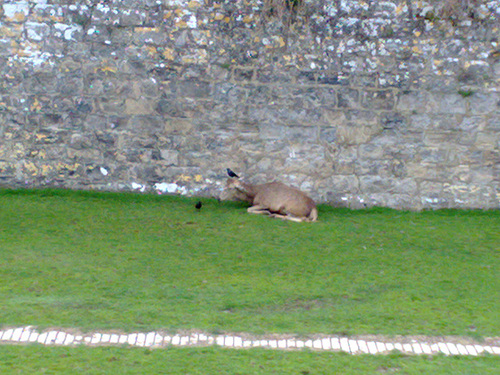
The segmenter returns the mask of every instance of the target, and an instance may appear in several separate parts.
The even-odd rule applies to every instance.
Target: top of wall
[[[298,71],[299,80],[321,83],[341,83],[355,75],[362,86],[391,87],[424,87],[434,90],[456,90],[473,84],[487,90],[498,90],[498,82],[492,80],[491,67],[498,61],[500,52],[499,31],[500,1],[467,1],[478,5],[472,10],[458,10],[462,0],[430,1],[307,1],[295,14],[291,22],[276,11],[270,16],[268,1],[250,0],[233,1],[203,0],[45,1],[7,1],[0,7],[0,53],[11,66],[21,65],[38,69],[45,69],[71,52],[72,59],[129,57],[133,61],[147,63],[149,68],[161,70],[166,66],[217,64],[223,69],[240,69],[234,79],[245,79],[258,67],[260,81],[279,80],[279,71]],[[423,74],[417,77],[407,74],[411,67],[420,69]],[[250,31],[256,29],[263,31],[258,38]],[[213,79],[223,73],[212,70]],[[173,74],[171,70],[162,72],[163,75]],[[459,82],[449,78],[459,76]]]

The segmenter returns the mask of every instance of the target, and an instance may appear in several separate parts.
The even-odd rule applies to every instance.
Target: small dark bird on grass
[[[232,169],[227,168],[227,173],[229,177],[234,178],[239,178],[239,176],[231,170]]]
[[[202,202],[200,201],[198,201],[195,206],[196,209],[199,210],[200,210],[202,206]]]

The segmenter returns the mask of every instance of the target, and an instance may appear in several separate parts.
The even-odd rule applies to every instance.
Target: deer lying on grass
[[[247,209],[248,213],[259,214],[267,214],[274,217],[297,222],[312,222],[317,220],[318,214],[315,202],[303,192],[295,188],[290,187],[280,182],[274,182],[257,185],[252,185],[235,178],[229,178],[226,183],[226,189],[235,191],[234,198],[249,202],[252,206]]]

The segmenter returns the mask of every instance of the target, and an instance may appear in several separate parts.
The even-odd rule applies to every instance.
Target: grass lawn
[[[44,347],[38,346],[0,346],[0,374],[67,374],[71,373],[86,374],[218,374],[278,374],[283,375],[290,374],[299,375],[330,374],[353,375],[372,374],[424,374],[497,375],[499,360],[492,356],[473,357],[415,356],[406,356],[398,354],[392,354],[385,356],[371,356],[367,355],[353,356],[346,354],[305,351],[291,352],[258,349],[244,350],[236,350],[216,348],[179,348],[152,350],[134,348],[104,347],[87,348],[83,347],[70,348],[66,347]]]
[[[320,206],[318,223],[293,223],[247,214],[244,204],[206,200],[199,213],[194,207],[195,199],[137,194],[58,191],[0,190],[0,322],[1,326],[75,327],[83,331],[98,329],[119,329],[127,332],[163,329],[169,331],[196,329],[212,333],[229,332],[315,334],[403,334],[499,336],[500,280],[499,275],[500,211],[464,211],[406,212],[384,209],[357,211]],[[211,348],[192,350],[193,356],[235,356],[250,361],[252,356],[273,356],[282,360],[292,354],[261,351],[224,351]],[[47,348],[54,358],[74,349],[78,352],[126,353],[131,358],[145,354],[116,348],[80,349]],[[45,350],[37,347],[0,347],[1,352],[27,351],[32,357]],[[174,356],[184,352],[180,349],[152,352],[150,356]],[[337,354],[314,353],[322,358],[344,358]],[[438,357],[432,361],[453,361]],[[383,359],[365,359],[374,363]]]

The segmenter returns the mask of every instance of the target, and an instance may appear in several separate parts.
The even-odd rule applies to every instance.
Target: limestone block
[[[471,145],[475,143],[478,132],[474,131],[475,132],[460,131],[456,136],[456,142],[461,145],[466,145],[470,147]]]
[[[362,107],[375,110],[393,110],[395,103],[395,98],[393,92],[388,90],[380,90],[378,91],[363,91],[361,101]]]
[[[382,145],[378,145],[373,143],[369,143],[367,144],[363,144],[359,145],[358,150],[358,155],[359,159],[381,159],[384,153],[384,148]]]
[[[405,194],[383,193],[375,193],[369,195],[366,199],[366,206],[380,206],[382,205],[390,208],[402,210],[419,210],[423,207],[418,200],[412,195]]]
[[[478,185],[474,181],[469,184],[452,182],[452,183],[443,183],[443,192],[449,197],[448,200],[455,204],[468,201],[472,208],[478,208],[482,206],[489,207],[495,206],[498,202],[498,193],[493,187]]]
[[[254,79],[260,83],[265,84],[274,83],[281,84],[285,84],[290,83],[290,77],[293,77],[293,80],[300,84],[304,82],[304,81],[309,82],[311,79],[314,80],[314,75],[310,75],[309,78],[305,78],[299,73],[299,69],[295,67],[289,67],[278,69],[272,66],[262,68],[262,66],[255,70],[255,74]]]
[[[55,38],[59,38],[66,41],[80,41],[83,36],[83,29],[81,25],[77,24],[55,23],[53,26],[53,35]]]
[[[97,141],[109,147],[114,145],[116,141],[116,135],[115,135],[109,131],[104,132],[102,131],[96,131],[95,134]]]
[[[125,127],[128,121],[128,117],[116,116],[105,116],[101,115],[89,114],[85,119],[83,126],[85,129],[103,131],[114,129],[119,129]]]
[[[146,12],[142,10],[136,8],[134,5],[131,9],[128,9],[119,11],[119,22],[120,26],[143,26],[147,18]]]
[[[463,163],[463,157],[468,151],[469,147],[457,144],[454,142],[451,144],[444,144],[442,149],[446,150],[447,155],[446,156],[446,161],[443,165],[449,167],[454,167],[462,163]]]
[[[492,151],[500,149],[500,132],[495,132],[490,131],[488,132],[479,132],[476,137],[474,144],[479,150],[487,150]]]
[[[318,74],[317,82],[320,84],[329,85],[346,85],[347,81],[346,80],[342,80],[338,75],[334,74],[322,73],[324,74]]]
[[[334,160],[333,163],[333,168],[332,168],[334,172],[339,174],[340,175],[346,175],[355,173],[355,168],[356,164],[355,161],[343,160]]]
[[[423,145],[435,148],[442,148],[441,146],[446,143],[454,142],[457,132],[451,130],[445,131],[434,130],[430,129],[425,131],[423,135]]]
[[[108,98],[102,97],[100,98],[96,98],[94,102],[95,102],[97,109],[101,112],[106,115],[121,115],[126,114],[125,110],[126,106],[125,104],[125,100],[121,98]],[[129,110],[133,110],[134,101],[130,100],[129,104],[130,108]],[[139,105],[139,109],[145,109],[141,108]]]
[[[428,147],[424,148],[420,151],[418,155],[420,160],[424,163],[429,164],[433,163],[438,164],[446,162],[447,158],[447,148],[440,146],[436,146],[432,147]]]
[[[401,113],[397,112],[389,112],[381,117],[381,125],[384,130],[406,130],[408,126],[408,122],[407,120]]]
[[[46,24],[37,22],[26,22],[25,25],[27,38],[32,41],[34,41],[38,42],[43,40],[47,38],[50,34],[50,26]]]
[[[299,126],[310,127],[324,124],[322,117],[321,112],[313,109],[309,110],[300,106],[290,105],[292,106],[274,106],[261,109],[252,113],[257,113],[261,116],[259,120],[265,123],[277,123],[289,126]]]
[[[320,190],[324,190],[333,194],[339,194],[343,196],[347,194],[355,194],[359,192],[359,180],[357,176],[353,175],[336,175],[324,180],[320,182],[317,186]]]
[[[26,1],[18,1],[10,3],[3,3],[3,15],[8,22],[17,22],[21,23],[25,20],[29,13],[29,3]]]
[[[425,162],[418,160],[421,158],[417,158],[417,160],[405,163],[405,165],[407,172],[407,176],[417,179],[429,180],[440,181],[447,181],[450,176],[450,171],[446,168],[440,168],[434,163]]]
[[[163,130],[165,134],[174,133],[186,134],[190,132],[191,132],[194,127],[194,125],[192,121],[187,119],[175,118],[177,119],[168,119],[164,121],[163,122]]]
[[[68,147],[66,151],[68,159],[74,160],[78,160],[82,163],[92,163],[98,161],[101,156],[101,152],[95,148],[75,149]]]
[[[362,109],[359,96],[360,96],[358,90],[347,88],[341,88],[338,92],[338,106],[341,108],[358,109]]]
[[[103,43],[101,44],[97,44],[93,49],[95,53],[101,53],[105,51],[107,52],[107,55],[109,55],[109,47],[112,43],[112,31],[115,32],[114,29],[107,28],[104,22],[99,21],[94,19],[95,11],[93,14],[91,26],[86,30],[85,38],[90,41],[94,42]]]
[[[458,81],[463,84],[470,85],[489,85],[493,79],[491,69],[489,65],[485,61],[479,60],[474,60],[471,62],[465,62],[465,69],[456,72],[458,77]]]
[[[317,141],[318,137],[318,127],[302,126],[287,126],[285,132],[285,137],[288,141],[293,142],[303,143],[308,142],[313,142]]]
[[[141,45],[145,44],[160,45],[165,45],[167,40],[168,36],[162,28],[156,27],[135,27],[131,33],[131,38],[134,44]]]
[[[397,101],[396,110],[401,111],[413,112],[414,111],[418,113],[424,111],[426,107],[427,103],[429,99],[427,93],[420,91],[410,91],[408,92],[403,92],[398,96]]]
[[[422,114],[413,114],[408,117],[408,130],[412,131],[416,131],[420,132],[425,129],[429,128],[429,127],[431,123],[431,116],[428,114],[424,113]]]
[[[413,178],[406,178],[402,179],[394,178],[385,178],[378,176],[360,176],[359,179],[360,189],[363,193],[368,195],[378,193],[401,194],[405,194],[412,195],[416,193],[417,189],[417,184]]]
[[[264,125],[259,126],[259,137],[262,139],[269,140],[278,139],[282,139],[286,132],[286,127],[277,125],[267,124],[266,125],[262,124]]]
[[[213,92],[211,96],[215,102],[223,104],[228,104],[237,105],[241,103],[250,104],[263,104],[267,96],[262,94],[270,91],[263,89],[259,88],[255,88],[250,92],[245,88],[231,83],[225,82],[218,85],[213,88]]]
[[[124,113],[127,115],[148,115],[153,113],[153,101],[145,98],[141,98],[136,100],[131,98],[127,98],[129,99],[125,99],[124,107]]]
[[[367,125],[359,124],[357,125],[348,123],[337,127],[337,136],[340,144],[344,144],[349,145],[366,143],[375,135],[381,132],[381,127],[376,125]]]
[[[429,125],[426,127],[431,128],[436,130],[434,131],[442,131],[446,133],[457,129],[457,123],[461,117],[446,115],[431,115],[429,118]],[[472,128],[467,129],[472,131]]]
[[[297,83],[302,84],[311,84],[316,82],[316,76],[314,71],[300,71],[298,74],[297,79]]]
[[[467,102],[465,98],[458,94],[434,94],[431,100],[438,105],[437,111],[438,113],[457,114],[465,114],[466,110]],[[431,108],[431,111],[434,111],[434,108]]]
[[[394,177],[392,161],[388,160],[376,160],[378,161],[373,160],[358,160],[354,165],[354,173],[357,175],[374,175],[382,177]]]
[[[186,111],[182,110],[182,105],[177,101],[173,99],[162,98],[155,104],[155,109],[158,113],[162,115],[166,115],[170,117],[178,117],[183,118],[188,117]]]
[[[500,131],[500,116],[493,116],[491,117],[486,119],[485,124],[485,129],[488,130],[496,131]]]
[[[0,161],[0,177],[6,178],[5,177],[11,178],[15,176],[15,168],[12,164],[2,161]],[[1,149],[0,151],[0,156],[1,154]]]
[[[178,94],[186,97],[195,98],[207,98],[210,94],[211,88],[209,83],[207,82],[195,80],[189,80],[185,81],[177,81],[173,87],[174,92],[178,93]]]
[[[321,127],[319,131],[319,139],[321,142],[325,142],[329,144],[335,143],[337,140],[337,129],[333,127]]]
[[[154,98],[158,96],[159,92],[159,86],[157,81],[153,78],[147,78],[149,79],[144,79],[135,81],[134,86],[138,92],[146,97],[150,98]]]
[[[333,109],[338,106],[337,93],[335,89],[329,88],[325,88],[321,87],[321,88],[302,90],[299,94],[309,108],[329,108]],[[296,94],[296,92],[293,93]]]
[[[58,80],[57,75],[53,72],[38,72],[38,73],[24,79],[23,79],[22,83],[23,91],[30,94],[35,95],[50,94],[54,94],[58,93],[60,86],[62,86],[60,80]]]
[[[469,103],[470,107],[470,112],[473,114],[477,114],[500,113],[500,95],[496,93],[487,93],[489,94],[481,93],[475,93],[468,98]]]
[[[57,88],[58,90],[58,94],[65,96],[73,96],[82,95],[84,86],[83,77],[65,77],[64,82],[60,82]]]
[[[175,150],[163,149],[161,150],[160,151],[161,155],[161,159],[163,162],[163,164],[172,165],[178,166],[179,162],[179,152]]]
[[[137,115],[133,116],[130,116],[126,124],[126,127],[129,132],[129,140],[136,141],[145,142],[152,145],[157,141],[157,134],[159,134],[164,125],[164,121],[161,117],[154,115]],[[137,137],[130,137],[130,135],[134,135]]]
[[[485,128],[486,124],[486,118],[481,116],[465,116],[464,118],[463,116],[462,121],[455,121],[458,122],[458,129],[459,129],[466,132],[474,132],[474,134],[477,130],[481,130]]]
[[[383,155],[393,157],[403,151],[407,152],[411,148],[401,145],[404,141],[400,135],[400,133],[398,130],[388,129],[384,129],[382,132],[374,136],[370,143],[383,148]]]
[[[348,120],[348,118],[346,114],[347,113],[342,110],[327,110],[323,108],[321,108],[321,115],[323,120],[327,126],[334,128],[347,124]]]

